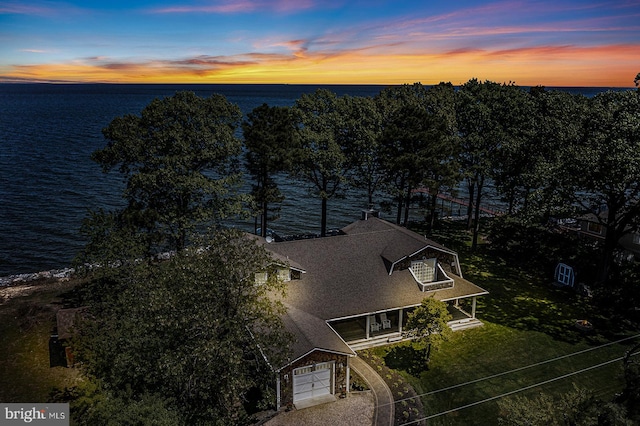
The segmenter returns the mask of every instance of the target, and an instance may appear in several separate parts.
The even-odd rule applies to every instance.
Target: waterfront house
[[[375,212],[365,211],[361,219],[343,228],[337,236],[278,242],[258,238],[282,265],[276,273],[287,282],[287,295],[283,301],[288,311],[284,319],[285,326],[295,337],[292,353],[287,363],[277,367],[277,407],[294,405],[298,408],[333,399],[348,392],[350,379],[350,359],[356,355],[355,350],[401,341],[408,314],[428,296],[446,302],[453,317],[450,325],[454,330],[483,324],[476,317],[476,299],[488,292],[464,278],[457,253],[425,237],[379,218]],[[258,282],[267,278],[257,274]]]

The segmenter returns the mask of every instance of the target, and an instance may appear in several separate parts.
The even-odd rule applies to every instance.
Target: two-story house
[[[287,294],[283,302],[288,309],[283,323],[295,337],[292,354],[286,365],[277,366],[277,407],[293,404],[309,405],[315,401],[326,401],[348,392],[350,381],[350,358],[356,356],[356,350],[402,340],[408,314],[428,296],[447,302],[453,318],[450,324],[454,329],[482,325],[476,318],[476,298],[488,293],[464,278],[457,254],[453,251],[416,233],[378,218],[375,212],[363,212],[362,219],[343,228],[338,236],[279,242],[269,242],[256,236],[283,266],[277,272],[287,282]],[[258,274],[256,279],[267,279]]]

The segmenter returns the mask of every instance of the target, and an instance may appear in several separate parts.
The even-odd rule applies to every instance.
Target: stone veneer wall
[[[347,387],[346,379],[348,360],[348,356],[346,355],[316,350],[301,359],[286,367],[280,371],[280,403],[281,407],[287,407],[293,404],[293,370],[310,365],[325,362],[335,361],[335,365],[334,390],[336,395],[340,395],[343,391],[347,392],[346,385]]]

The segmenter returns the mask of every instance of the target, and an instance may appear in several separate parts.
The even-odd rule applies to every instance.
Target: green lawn
[[[623,356],[639,338],[497,377],[438,392],[443,389],[588,349],[638,333],[623,322],[600,315],[590,300],[550,285],[551,278],[514,268],[489,255],[484,247],[474,254],[469,253],[466,232],[455,227],[433,238],[458,251],[465,277],[489,291],[491,295],[479,298],[477,316],[485,323],[484,327],[455,333],[450,341],[433,354],[429,369],[420,364],[421,354],[415,352],[409,344],[402,344],[375,349],[376,354],[384,358],[386,365],[402,372],[422,398],[427,416],[450,410],[456,411],[428,420],[430,425],[448,424],[487,425],[497,423],[498,405],[496,400],[463,409],[455,409]],[[609,400],[623,388],[622,361],[611,364],[525,391],[515,395],[533,397],[542,392],[556,395],[572,390],[575,385],[590,389],[602,400]],[[589,319],[596,329],[590,334],[583,334],[573,326],[576,319]]]

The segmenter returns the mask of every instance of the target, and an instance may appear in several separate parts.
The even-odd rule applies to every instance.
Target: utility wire
[[[431,415],[400,425],[404,426],[427,420],[457,411],[468,408],[498,399],[512,395],[516,393],[528,390],[536,387],[541,386],[560,380],[613,363],[623,360],[627,356],[624,356],[592,366],[570,373],[550,379],[531,385],[521,388],[479,401]],[[631,355],[634,356],[640,354],[640,351]]]
[[[499,377],[524,370],[571,357],[582,354],[626,341],[638,338],[640,334],[614,341],[595,347],[589,348],[576,352],[564,355],[551,359],[532,364],[507,371],[461,383],[418,395],[401,399],[385,405],[388,405],[425,396],[427,396],[446,391],[487,380]]]

